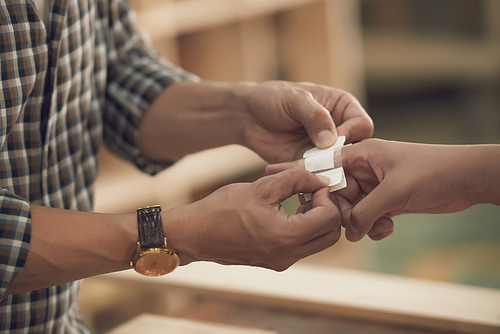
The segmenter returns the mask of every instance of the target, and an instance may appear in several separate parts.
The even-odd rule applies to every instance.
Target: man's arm
[[[234,184],[222,188],[200,201],[162,212],[163,227],[169,246],[176,250],[181,260],[181,265],[196,261],[211,261],[220,263],[257,266],[278,270],[284,270],[300,259],[333,245],[340,237],[341,219],[339,210],[329,199],[327,185],[329,181],[321,179],[311,173],[297,168],[275,175],[262,178],[252,183]],[[91,276],[127,269],[135,251],[138,238],[136,214],[100,214],[57,209],[31,205],[31,240],[26,261],[22,269],[6,289],[8,294],[25,292],[56,285]],[[285,199],[299,192],[313,192],[313,208],[306,213],[289,216],[280,204]]]
[[[83,212],[50,208],[41,206],[31,205],[31,238],[28,255],[24,266],[18,276],[12,281],[7,290],[6,294],[20,293],[57,285],[95,275],[126,269],[135,251],[135,244],[138,238],[136,214],[124,214],[118,215]]]
[[[344,91],[325,86],[303,83],[295,83],[280,81],[272,81],[259,84],[246,82],[235,84],[184,81],[172,85],[158,98],[154,101],[140,124],[141,148],[144,155],[151,159],[161,161],[176,159],[184,155],[209,148],[232,144],[240,144],[253,150],[268,162],[291,161],[313,146],[328,147],[335,142],[337,135],[345,135],[351,143],[370,137],[373,132],[373,124],[369,116],[353,96]]]
[[[243,105],[234,95],[229,85],[214,83],[198,83],[190,81],[183,81],[169,86],[152,104],[140,123],[141,145],[141,150],[144,155],[152,160],[163,161],[175,160],[185,155],[207,149],[232,144],[243,144],[243,122],[241,122]]]

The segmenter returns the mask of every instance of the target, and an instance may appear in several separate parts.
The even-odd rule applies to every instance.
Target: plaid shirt
[[[49,36],[31,0],[0,0],[0,297],[0,333],[87,333],[76,304],[80,283],[75,282],[18,295],[5,295],[6,289],[23,267],[29,249],[31,228],[30,204],[74,210],[91,211],[95,180],[97,175],[97,155],[102,144],[106,143],[111,150],[134,163],[145,172],[153,174],[167,166],[152,163],[141,156],[138,146],[138,125],[143,113],[154,99],[171,83],[186,79],[189,75],[159,56],[138,31],[130,5],[124,0],[52,0]]]

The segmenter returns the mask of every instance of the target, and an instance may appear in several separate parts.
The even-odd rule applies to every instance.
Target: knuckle
[[[262,178],[257,180],[253,182],[251,187],[254,192],[260,192],[264,189],[270,184],[274,183],[274,178],[270,177],[266,180],[268,182],[264,182],[264,181]]]
[[[342,97],[346,98],[349,102],[354,102],[359,103],[358,99],[351,93],[349,91],[345,91],[344,89],[342,96]]]
[[[306,116],[307,122],[311,123],[315,123],[324,119],[325,116],[327,116],[327,111],[324,109],[315,108],[311,108]]]
[[[296,246],[296,242],[293,238],[286,236],[276,236],[273,238],[267,243],[266,252],[273,254],[284,254],[288,253]]]
[[[363,120],[359,126],[359,132],[363,134],[365,138],[369,138],[373,135],[374,131],[374,124],[372,119],[367,115],[365,116],[363,116],[362,119]]]
[[[332,223],[336,225],[336,226],[340,226],[342,222],[342,216],[338,206],[338,204],[334,204],[332,201],[332,205],[328,207],[328,212],[329,216],[332,221]]]
[[[290,266],[291,267],[292,264],[285,264],[281,266],[280,266],[275,269],[275,271],[279,272],[283,272],[287,270]]]
[[[282,272],[286,270],[292,266],[296,261],[288,260],[279,260],[281,261],[276,261],[271,264],[270,266],[273,270],[278,272]]]
[[[382,143],[383,145],[383,140],[378,138],[370,138],[365,141],[365,144],[370,146],[374,146],[376,147],[381,145]]]
[[[292,167],[294,168],[287,169],[284,174],[283,174],[285,178],[287,178],[286,182],[294,182],[297,176],[297,174],[299,171],[300,170],[296,167]]]
[[[290,89],[290,94],[294,95],[296,97],[303,99],[308,99],[313,98],[313,97],[312,93],[304,89],[295,87]]]
[[[283,237],[278,241],[277,246],[279,252],[288,252],[292,250],[296,245],[297,243],[295,239],[290,237]]]
[[[344,90],[340,90],[340,94],[339,99],[340,99],[342,103],[349,104],[351,103],[360,104],[359,101],[353,94],[348,91]]]
[[[277,178],[273,175],[271,176],[265,177],[257,180],[253,182],[249,192],[249,195],[253,198],[260,198],[264,199],[270,197],[274,190],[279,189],[279,183]]]
[[[277,191],[282,188],[286,185],[287,186],[294,185],[294,187],[305,180],[309,177],[311,173],[302,168],[295,166],[280,173],[279,177],[273,178],[271,182],[266,182],[266,184],[270,190],[268,191]]]

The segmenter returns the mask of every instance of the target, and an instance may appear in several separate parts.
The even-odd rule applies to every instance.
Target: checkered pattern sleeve
[[[138,144],[139,134],[138,128],[141,118],[150,105],[170,84],[187,79],[198,80],[194,75],[189,74],[160,56],[151,46],[147,37],[137,29],[134,13],[125,1],[111,1],[110,20],[111,37],[108,48],[108,77],[106,101],[106,109],[104,113],[104,139],[107,145],[112,151],[136,164],[143,171],[152,175],[167,167],[170,163],[156,163],[148,160],[141,155]]]
[[[30,241],[31,227],[30,209],[28,203],[23,199],[11,193],[4,188],[0,189],[0,300],[3,300],[6,290],[10,283],[17,275],[24,265],[27,255]]]

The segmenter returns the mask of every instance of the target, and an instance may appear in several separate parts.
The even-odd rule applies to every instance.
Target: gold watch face
[[[146,254],[140,257],[135,264],[135,270],[140,273],[147,276],[160,276],[165,275],[171,272],[176,269],[179,264],[179,259],[176,254],[168,253],[152,253],[150,254]]]

